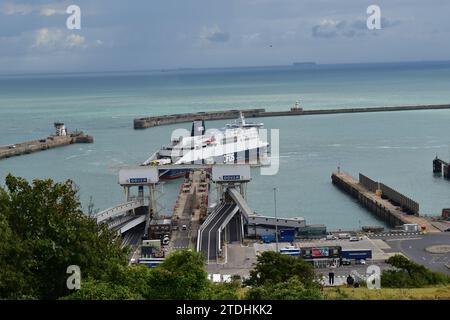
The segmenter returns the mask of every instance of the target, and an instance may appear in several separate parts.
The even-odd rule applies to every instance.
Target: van
[[[350,237],[351,236],[347,233],[342,233],[338,235],[338,238],[341,239],[349,239]]]

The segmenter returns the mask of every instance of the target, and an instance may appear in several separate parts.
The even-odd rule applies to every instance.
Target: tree
[[[239,297],[240,283],[237,281],[233,281],[229,283],[210,283],[210,284],[204,298],[210,300],[239,300],[240,296]]]
[[[203,256],[199,253],[188,250],[180,250],[172,253],[166,258],[162,264],[152,270],[148,280],[149,291],[145,298],[148,299],[178,299],[183,300],[200,299],[205,296],[209,283],[204,267]]]
[[[94,280],[88,280],[83,283],[81,288],[70,295],[61,299],[64,300],[143,300],[142,296],[138,293],[132,291],[129,287],[125,286],[118,285],[110,282],[102,282]]]
[[[254,269],[250,271],[250,278],[244,282],[246,284],[252,286],[272,285],[288,281],[291,277],[296,276],[298,280],[306,287],[318,287],[317,276],[314,271],[313,266],[303,261],[302,259],[270,251],[266,251],[259,255]]]
[[[83,214],[77,195],[77,189],[72,181],[68,180],[62,183],[56,183],[49,179],[45,180],[34,180],[31,184],[23,179],[8,175],[6,179],[6,190],[0,189],[0,217],[1,239],[3,243],[0,247],[2,274],[0,278],[0,298],[28,297],[46,299],[54,299],[70,293],[66,287],[67,267],[71,265],[80,266],[82,281],[89,278],[101,281],[107,281],[113,277],[121,267],[127,264],[127,249],[122,249],[120,240],[114,232],[109,230],[106,225],[98,225],[95,220]],[[9,276],[5,276],[3,270],[7,270]]]

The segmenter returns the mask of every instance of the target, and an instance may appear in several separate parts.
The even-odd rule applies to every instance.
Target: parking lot
[[[360,240],[356,241],[350,241],[346,239],[329,240],[321,239],[304,241],[304,240],[294,242],[295,246],[300,248],[304,247],[339,246],[343,249],[368,249],[372,250],[372,259],[366,261],[366,265],[357,264],[353,261],[351,265],[345,265],[337,267],[333,270],[336,276],[336,284],[342,282],[345,277],[354,272],[364,275],[368,266],[372,264],[379,266],[381,270],[392,268],[384,261],[395,254],[403,254],[417,263],[424,265],[432,270],[449,273],[450,271],[446,266],[450,261],[450,253],[443,253],[435,254],[426,252],[426,248],[432,245],[441,244],[450,244],[450,234],[446,233],[439,234],[414,235],[406,236],[402,235],[394,236],[389,236],[382,238],[374,238],[364,237]],[[208,273],[228,274],[233,275],[237,274],[243,277],[247,277],[253,265],[256,261],[258,254],[265,251],[276,251],[276,243],[263,243],[254,241],[245,246],[238,243],[228,244],[226,250],[226,258],[222,264],[210,264],[205,267]],[[328,276],[329,268],[319,268],[315,270],[326,277]],[[279,249],[292,245],[291,243],[281,242],[278,245]]]

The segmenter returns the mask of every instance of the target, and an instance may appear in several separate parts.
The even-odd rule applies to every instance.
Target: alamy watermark
[[[377,5],[371,5],[367,8],[366,13],[369,15],[366,22],[367,28],[370,30],[380,30],[381,28],[381,8]]]
[[[186,129],[179,128],[172,131],[171,138],[172,145],[168,148],[167,146],[162,149],[166,157],[170,157],[171,164],[218,164],[235,163],[240,164],[261,165],[260,171],[262,175],[274,175],[278,173],[280,164],[279,147],[280,140],[279,129],[265,129],[259,128],[241,129],[243,128],[219,130],[214,128],[207,130],[200,135],[192,137],[191,132]],[[156,159],[152,160],[148,164],[166,164]]]
[[[71,5],[67,7],[66,12],[66,13],[70,15],[67,19],[66,21],[66,25],[67,29],[72,30],[80,30],[81,28],[81,8],[77,5]]]
[[[381,289],[381,269],[379,266],[375,265],[371,265],[367,267],[366,271],[366,275],[360,275],[357,270],[352,270],[350,274],[352,275],[354,279],[357,279],[364,280],[368,289]]]
[[[69,290],[79,290],[81,287],[81,274],[80,267],[76,265],[71,265],[67,267],[66,273],[71,275],[67,278],[66,285]]]

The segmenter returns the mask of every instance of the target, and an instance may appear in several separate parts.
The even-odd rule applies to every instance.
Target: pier
[[[329,114],[357,113],[378,112],[406,111],[450,109],[450,104],[443,105],[423,105],[401,106],[362,107],[358,108],[317,109],[311,110],[305,110],[297,106],[285,111],[267,111],[263,108],[254,109],[234,110],[203,112],[178,114],[157,116],[138,118],[134,119],[134,129],[143,129],[157,126],[166,125],[189,122],[196,120],[217,120],[234,119],[238,117],[241,111],[246,118],[289,116],[322,115]]]
[[[85,134],[81,131],[77,131],[72,133],[68,133],[63,123],[55,123],[56,133],[45,138],[41,139],[23,142],[22,143],[12,144],[4,146],[0,146],[0,159],[12,157],[50,149],[75,143],[93,143],[93,137]]]
[[[450,164],[442,160],[436,156],[436,157],[433,161],[433,173],[437,175],[442,175],[443,173],[443,177],[447,179],[450,179]]]
[[[333,184],[357,200],[361,205],[393,227],[400,226],[404,224],[417,224],[425,229],[429,232],[440,232],[429,221],[424,218],[419,216],[419,207],[418,203],[387,186],[381,183],[372,180],[364,175],[360,174],[359,181],[355,180],[351,175],[341,172],[334,172],[331,177]]]

